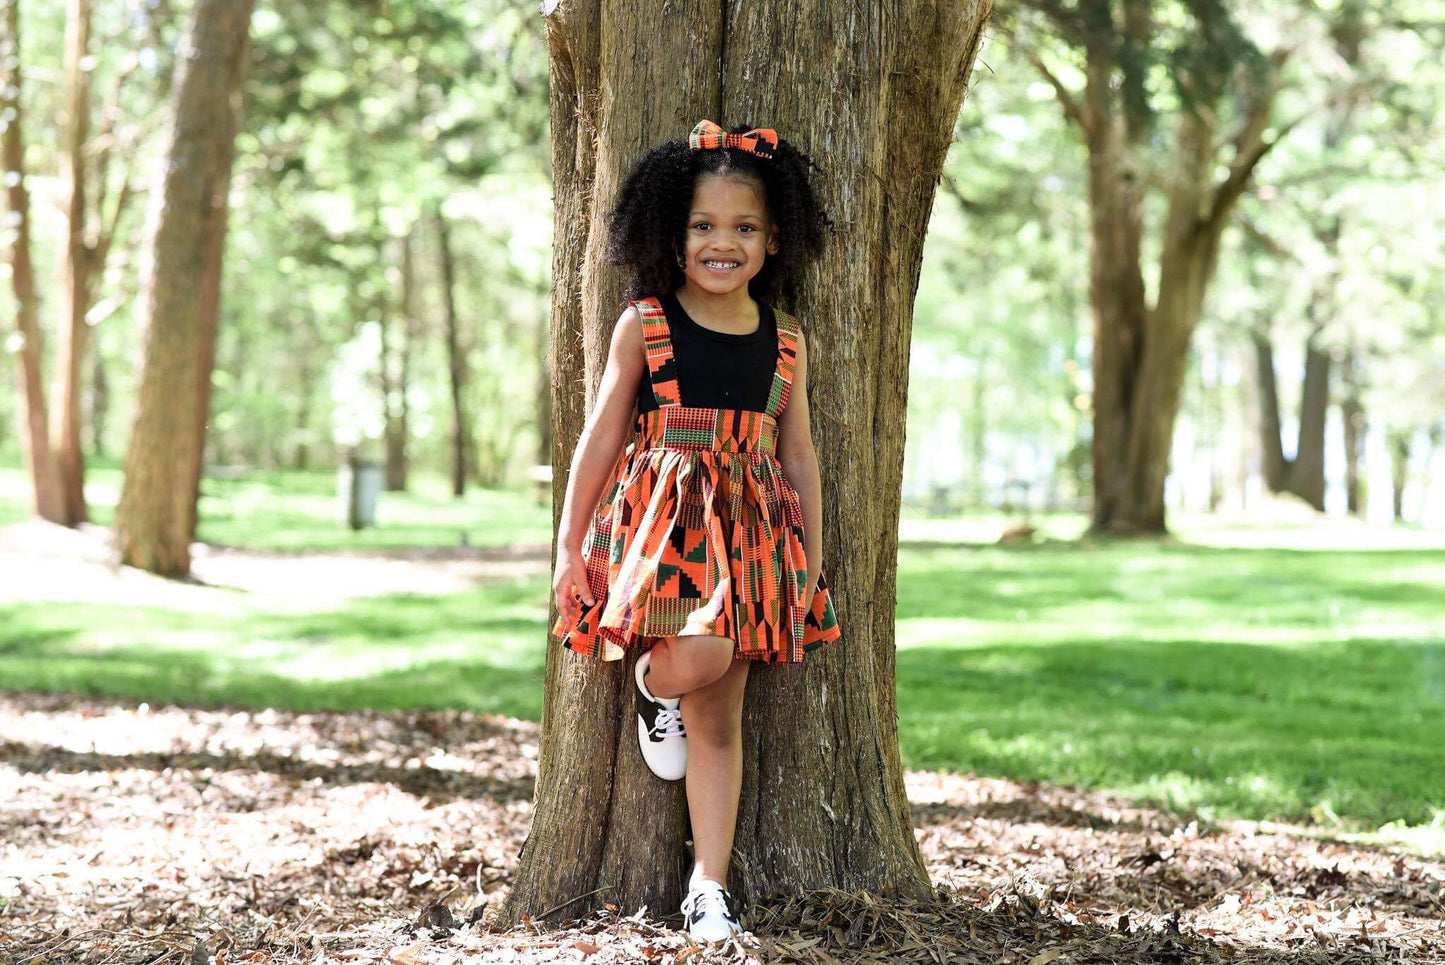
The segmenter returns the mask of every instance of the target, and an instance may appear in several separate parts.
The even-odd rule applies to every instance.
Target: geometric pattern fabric
[[[842,636],[825,576],[820,575],[811,601],[802,601],[807,576],[801,503],[776,456],[778,420],[787,403],[795,371],[799,324],[794,317],[777,309],[778,356],[766,411],[682,406],[669,325],[658,298],[633,301],[642,318],[650,383],[659,408],[638,414],[634,437],[618,459],[613,476],[591,520],[581,548],[595,605],[584,607],[573,622],[559,615],[551,631],[569,650],[606,660],[621,659],[629,648],[649,649],[661,636],[716,635],[736,640],[735,656],[774,663],[798,663],[809,652]]]

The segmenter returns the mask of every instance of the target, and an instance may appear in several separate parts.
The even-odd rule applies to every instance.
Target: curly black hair
[[[686,137],[669,139],[646,153],[630,170],[607,217],[608,234],[604,262],[624,268],[624,297],[627,301],[675,290],[685,279],[676,259],[683,248],[696,180],[703,175],[728,175],[751,179],[762,184],[770,217],[778,229],[779,252],[767,256],[761,269],[749,282],[749,293],[755,300],[771,302],[780,295],[791,305],[797,301],[796,283],[803,267],[822,252],[825,230],[833,226],[810,186],[810,169],[822,171],[809,157],[780,136],[772,158],[762,158],[739,148],[692,149]],[[744,133],[752,128],[743,124],[730,129],[730,133]]]

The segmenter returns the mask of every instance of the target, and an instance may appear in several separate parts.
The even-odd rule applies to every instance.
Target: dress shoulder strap
[[[629,303],[638,310],[642,320],[649,379],[658,407],[681,405],[670,327],[664,311],[658,298],[651,297]]]
[[[774,307],[774,315],[776,320],[778,353],[773,382],[766,410],[768,414],[776,418],[780,416],[787,405],[796,368],[797,345],[801,326],[795,317]]]

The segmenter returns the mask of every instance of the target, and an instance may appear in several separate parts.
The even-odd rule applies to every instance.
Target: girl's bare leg
[[[651,648],[651,656],[645,681],[647,688],[655,698],[673,698],[709,685],[725,674],[733,660],[735,641],[725,637],[704,635],[690,635],[683,637],[663,637]]]
[[[721,676],[706,686],[685,693],[680,705],[688,739],[686,787],[696,860],[689,887],[693,887],[702,878],[713,879],[726,888],[728,867],[734,840],[742,775],[741,721],[744,691],[750,660],[736,658]]]

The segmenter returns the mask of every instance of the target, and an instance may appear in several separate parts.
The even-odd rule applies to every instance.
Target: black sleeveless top
[[[760,302],[761,315],[759,326],[754,332],[743,334],[722,333],[701,326],[688,315],[674,294],[669,291],[658,298],[666,316],[671,337],[681,405],[688,407],[722,408],[766,411],[777,365],[778,343],[776,319],[772,306]],[[638,412],[659,409],[648,373],[645,368],[638,395]]]

